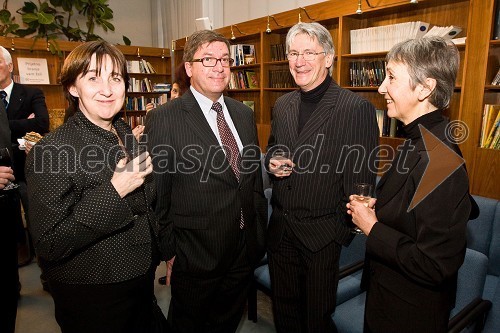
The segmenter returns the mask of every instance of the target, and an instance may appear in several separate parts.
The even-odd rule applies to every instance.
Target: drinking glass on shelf
[[[271,159],[274,160],[278,161],[280,164],[279,169],[283,170],[284,171],[292,171],[293,167],[288,161],[292,162],[293,160],[293,153],[289,151],[285,150],[277,150],[273,152]]]
[[[12,167],[12,161],[8,148],[0,148],[0,166],[3,166]],[[11,190],[16,188],[20,186],[19,185],[11,182],[10,180],[6,185],[3,190],[5,191],[7,190]]]
[[[357,202],[358,201],[364,203],[365,206],[368,207],[368,203],[369,201],[372,197],[373,193],[373,185],[368,183],[355,183],[354,186],[354,191],[353,196]],[[358,227],[354,226],[351,230],[352,233],[357,234],[363,234],[363,232]]]

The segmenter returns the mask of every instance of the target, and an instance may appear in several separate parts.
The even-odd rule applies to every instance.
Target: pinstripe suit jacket
[[[225,102],[243,145],[241,173],[239,183],[236,178],[220,146],[192,92],[189,90],[179,98],[165,104],[148,114],[145,131],[148,147],[152,156],[158,195],[155,210],[159,218],[161,247],[166,259],[176,256],[176,269],[193,274],[217,275],[226,270],[237,246],[241,231],[239,227],[240,213],[243,209],[248,256],[252,264],[258,262],[265,252],[264,234],[267,218],[267,202],[263,194],[260,158],[256,127],[251,109],[238,101],[225,97]]]
[[[274,178],[272,199],[273,211],[269,226],[269,245],[271,249],[278,246],[286,224],[306,248],[314,252],[334,241],[340,244],[348,244],[352,238],[349,228],[350,218],[346,211],[348,196],[353,193],[352,186],[354,182],[367,182],[375,184],[376,170],[373,160],[377,151],[376,146],[378,142],[378,129],[374,107],[369,102],[353,92],[341,88],[333,81],[312,115],[299,134],[298,127],[300,100],[300,90],[295,91],[280,97],[276,102],[274,109],[271,133],[266,160],[267,165],[273,150],[282,144],[293,151],[295,167],[293,173],[288,177],[280,179]]]

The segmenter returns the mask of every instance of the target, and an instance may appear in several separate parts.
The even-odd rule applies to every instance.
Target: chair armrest
[[[491,301],[480,299],[482,298],[476,298],[472,301],[453,317],[450,320],[448,326],[448,333],[458,333],[460,332],[469,325],[475,322],[479,323],[480,327],[474,331],[480,332],[484,324],[485,319],[492,305]]]
[[[363,259],[359,261],[354,263],[343,267],[339,270],[339,280],[356,272],[362,269],[363,269],[364,263]]]

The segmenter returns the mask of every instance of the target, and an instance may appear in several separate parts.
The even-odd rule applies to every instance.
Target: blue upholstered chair
[[[478,218],[468,222],[468,247],[484,254],[489,258],[488,269],[483,294],[483,298],[492,302],[492,307],[488,315],[483,332],[488,333],[496,333],[500,332],[500,201],[479,196],[474,196],[480,210],[480,214]]]
[[[488,264],[488,259],[484,254],[471,249],[467,249],[464,263],[459,271],[457,290],[456,306],[452,311],[449,326],[449,332],[457,332],[468,331],[475,328],[469,325],[478,319],[481,323],[491,304],[487,301],[481,300]],[[366,294],[367,293],[363,292],[351,298],[337,306],[336,310],[332,317],[336,324],[339,332],[352,333],[363,333],[364,309]],[[472,310],[476,311],[471,314]]]

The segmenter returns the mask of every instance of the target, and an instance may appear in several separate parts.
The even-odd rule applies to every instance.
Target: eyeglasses
[[[204,58],[197,59],[193,59],[190,61],[195,62],[201,62],[204,67],[214,67],[216,66],[218,61],[220,61],[222,67],[229,67],[234,63],[234,59],[227,57],[222,58],[208,57],[202,57]]]
[[[309,51],[305,51],[305,52],[301,54],[297,52],[291,52],[287,54],[287,57],[289,61],[297,61],[299,56],[302,55],[305,61],[311,61],[315,60],[317,55],[320,54],[324,53],[326,56],[326,52],[325,51],[319,52]]]

